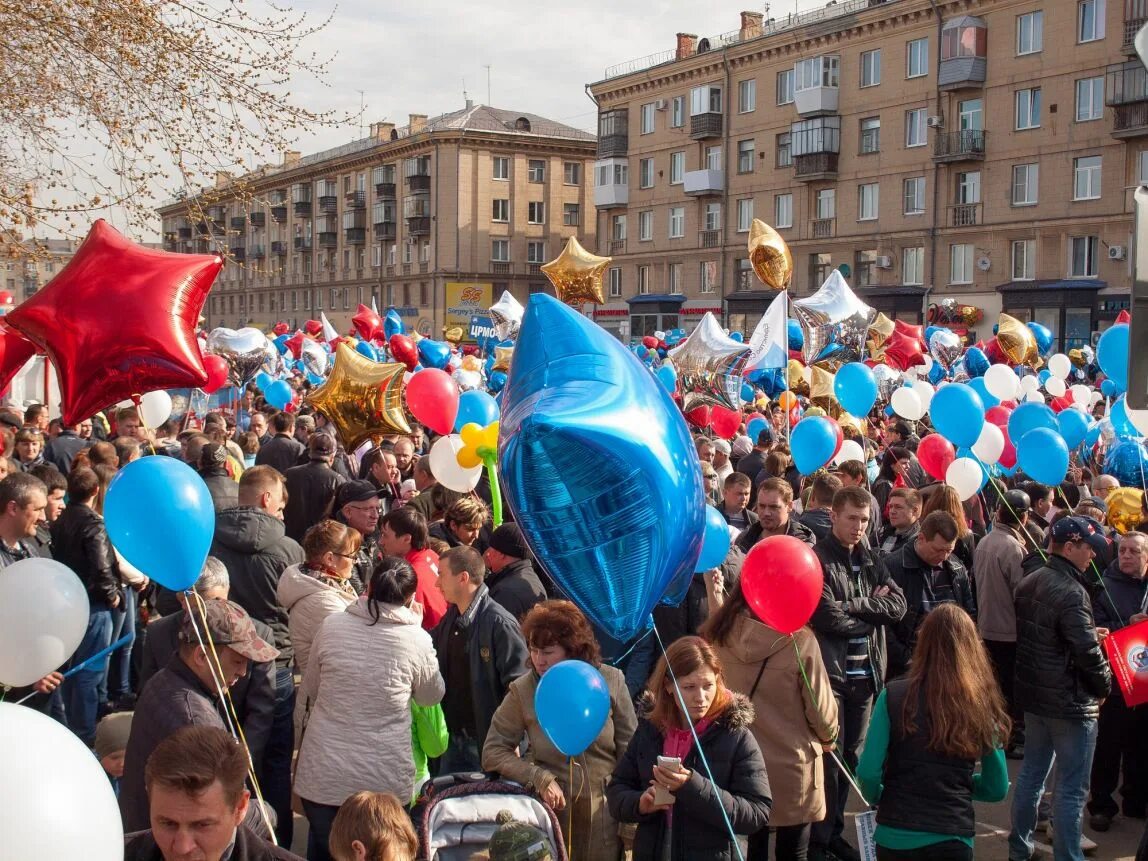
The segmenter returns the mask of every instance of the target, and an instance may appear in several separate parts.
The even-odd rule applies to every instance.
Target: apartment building
[[[17,233],[5,238],[6,253],[0,274],[0,289],[9,296],[0,298],[0,311],[8,304],[18,304],[35,293],[56,275],[73,257],[80,244],[78,240],[51,238],[22,238]]]
[[[791,295],[807,296],[838,268],[867,302],[892,317],[920,322],[949,298],[982,311],[983,319],[966,327],[973,338],[988,336],[1000,310],[1047,325],[1067,348],[1087,341],[1129,303],[1133,186],[1148,179],[1148,77],[1130,47],[1137,28],[1148,19],[1148,0],[841,0],[809,13],[772,18],[744,11],[738,30],[705,40],[680,32],[673,50],[615,66],[590,88],[599,105],[599,136],[594,189],[600,252],[615,257],[609,276],[609,303],[596,310],[600,322],[626,339],[678,326],[690,329],[707,310],[720,314],[730,328],[749,333],[772,297],[750,272],[745,244],[753,217],[774,225],[789,244],[796,262]]]
[[[317,154],[285,153],[282,163],[239,178],[224,177],[194,200],[175,201],[160,208],[166,249],[185,252],[224,251],[229,260],[205,307],[206,327],[269,326],[282,319],[294,327],[323,312],[339,331],[346,331],[359,303],[398,308],[409,328],[440,338],[444,325],[468,325],[471,315],[482,314],[506,288],[524,303],[532,292],[551,289],[539,266],[558,254],[569,235],[595,246],[590,173],[595,155],[594,135],[538,116],[468,103],[464,109],[434,118],[413,114],[404,128],[385,121],[372,125],[369,137]]]

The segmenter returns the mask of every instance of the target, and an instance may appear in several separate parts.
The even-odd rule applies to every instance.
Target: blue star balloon
[[[705,503],[700,468],[687,425],[664,386],[616,339],[553,297],[535,293],[529,301],[501,400],[500,465],[507,503],[533,552],[553,580],[594,622],[618,640],[628,640],[648,625],[652,610],[672,584],[692,577],[702,546],[705,529]]]
[[[1148,490],[1148,456],[1143,445],[1139,441],[1131,439],[1123,439],[1115,442],[1108,450],[1104,464],[1103,472],[1116,478],[1122,486]]]

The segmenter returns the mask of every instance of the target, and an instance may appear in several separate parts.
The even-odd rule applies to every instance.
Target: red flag
[[[1103,642],[1114,676],[1118,682],[1126,703],[1130,708],[1148,701],[1148,620],[1123,628],[1110,634]]]

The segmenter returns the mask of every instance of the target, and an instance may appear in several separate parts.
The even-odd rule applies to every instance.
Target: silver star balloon
[[[933,359],[940,364],[945,371],[949,371],[961,356],[963,352],[963,347],[959,335],[948,329],[941,328],[932,333],[928,342],[928,350]]]
[[[712,313],[707,313],[684,343],[668,352],[677,370],[682,399],[683,412],[688,413],[701,406],[716,405],[736,410],[741,406],[742,373],[751,351],[748,346],[729,337]]]
[[[504,341],[516,337],[524,314],[524,308],[509,291],[504,291],[499,300],[488,310],[499,340]]]
[[[876,311],[859,299],[846,282],[840,272],[835,269],[816,293],[809,297],[791,302],[792,314],[798,320],[804,335],[803,357],[807,364],[833,359],[845,362],[858,361],[861,357],[869,327],[876,317]]]

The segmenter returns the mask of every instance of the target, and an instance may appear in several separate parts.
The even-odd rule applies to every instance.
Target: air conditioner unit
[[[927,117],[927,125],[931,128],[943,128],[944,124],[944,120],[942,116],[936,115]]]
[[[876,259],[876,267],[882,269],[892,269],[893,261],[891,256],[878,256]]]
[[[664,111],[667,107],[667,99],[657,99],[654,104],[655,109],[659,111]]]
[[[1108,258],[1111,260],[1124,260],[1126,257],[1126,248],[1122,245],[1112,245],[1108,247]]]

